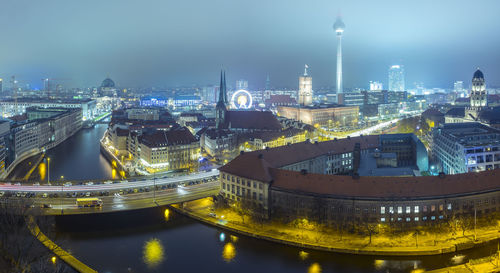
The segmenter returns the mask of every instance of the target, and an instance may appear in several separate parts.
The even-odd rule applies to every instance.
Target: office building
[[[445,124],[441,127],[433,129],[433,145],[432,150],[434,158],[439,162],[439,166],[441,171],[447,174],[453,174],[482,171],[496,169],[500,168],[500,130],[498,130],[482,124],[474,122],[466,123],[449,123]]]
[[[391,91],[406,91],[405,86],[405,80],[404,67],[401,65],[394,65],[389,68],[389,86],[388,90]]]

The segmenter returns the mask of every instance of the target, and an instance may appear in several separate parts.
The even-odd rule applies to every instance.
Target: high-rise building
[[[405,91],[405,82],[404,67],[401,65],[392,65],[389,69],[389,91]]]
[[[463,90],[463,81],[455,81],[454,84],[454,91],[457,92],[462,92]]]
[[[381,82],[375,81],[370,81],[370,83],[369,90],[372,91],[376,91],[383,90],[383,84]]]
[[[304,75],[300,77],[299,78],[299,101],[298,101],[301,106],[308,106],[312,104],[312,95],[313,97],[312,90],[312,77],[308,75],[307,70],[308,66],[306,64],[304,70]]]
[[[236,90],[248,90],[248,81],[246,80],[240,79],[242,80],[237,80],[236,83]]]
[[[0,93],[3,92],[3,79],[0,78]]]
[[[344,31],[345,27],[345,25],[340,17],[337,17],[337,19],[333,26],[335,32],[337,36],[337,62],[336,81],[337,101],[338,103],[339,98],[339,94],[343,94],[342,72],[342,49],[341,45],[342,39],[342,35]]]

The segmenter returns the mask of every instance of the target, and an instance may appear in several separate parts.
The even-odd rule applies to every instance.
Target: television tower
[[[342,20],[340,16],[338,16],[333,26],[335,33],[336,33],[338,42],[337,43],[337,63],[336,80],[337,102],[339,102],[339,95],[343,93],[342,76],[342,49],[341,45],[342,39],[342,35],[344,31],[345,27],[345,25]]]

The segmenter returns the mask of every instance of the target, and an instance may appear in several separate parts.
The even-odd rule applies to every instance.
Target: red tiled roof
[[[250,129],[271,130],[281,130],[281,124],[277,119],[272,112],[266,111],[228,111],[227,113],[228,125],[232,128]]]
[[[500,190],[500,169],[489,171],[459,174],[455,175],[446,175],[442,178],[438,176],[406,177],[384,177],[364,176],[356,179],[350,176],[329,175],[317,174],[302,174],[298,172],[272,168],[270,172],[273,178],[272,187],[287,191],[295,191],[314,194],[327,195],[350,198],[391,198],[395,197],[402,198],[435,197],[458,195],[496,190]]]
[[[270,183],[272,188],[279,190],[297,192],[304,194],[328,195],[343,198],[378,199],[436,197],[458,195],[496,190],[500,190],[500,169],[489,171],[460,174],[455,175],[412,177],[381,177],[367,176],[359,177],[318,174],[302,174],[301,172],[278,169],[284,166],[316,157],[325,154],[352,151],[355,144],[360,143],[361,149],[376,148],[379,144],[379,136],[365,136],[318,143],[309,143],[305,142],[242,154],[224,166],[220,168],[222,172]]]
[[[376,148],[379,146],[379,136],[363,136],[359,137],[349,138],[316,143],[304,142],[268,149],[245,153],[240,155],[227,164],[220,168],[221,171],[248,178],[257,180],[269,171],[263,170],[261,166],[269,166],[273,168],[278,168],[326,154],[331,153],[336,153],[349,152],[353,151],[354,145],[359,142],[361,149]],[[264,161],[267,163],[260,163]]]
[[[174,145],[185,144],[189,144],[193,142],[197,142],[196,138],[192,134],[187,128],[183,127],[184,128],[167,131],[159,130],[151,134],[144,134],[140,136],[140,142],[143,143],[149,147],[167,146]]]

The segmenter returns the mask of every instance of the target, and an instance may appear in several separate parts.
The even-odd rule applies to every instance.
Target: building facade
[[[438,160],[441,171],[447,174],[453,174],[491,170],[500,168],[500,131],[479,123],[456,123],[452,124],[445,124],[441,127],[433,129],[433,157]]]
[[[386,224],[403,229],[452,221],[463,215],[468,216],[486,216],[500,210],[500,188],[496,179],[500,173],[500,169],[486,172],[450,175],[411,177],[379,177],[352,175],[338,175],[326,174],[328,158],[335,154],[338,160],[350,161],[354,169],[356,154],[379,148],[380,140],[378,136],[364,136],[321,143],[302,143],[271,149],[242,154],[228,164],[220,168],[220,195],[225,201],[250,207],[255,215],[267,218],[289,221],[303,218],[320,223],[338,227],[363,226],[359,224]]]
[[[394,65],[389,68],[389,83],[388,90],[391,91],[405,91],[405,80],[404,67],[401,65]]]

